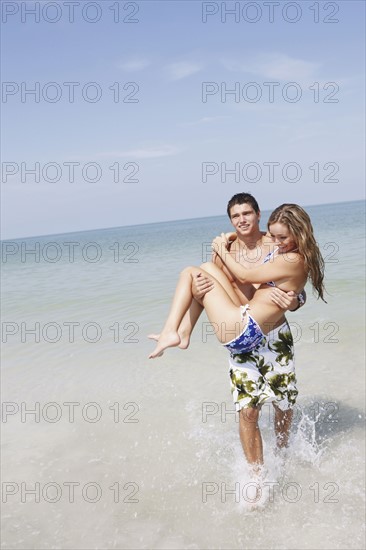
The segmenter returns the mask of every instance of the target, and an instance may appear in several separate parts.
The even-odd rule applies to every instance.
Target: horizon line
[[[40,237],[54,237],[64,235],[68,235],[73,234],[90,232],[95,231],[100,231],[133,227],[141,227],[147,225],[163,224],[164,223],[181,222],[191,220],[206,219],[216,217],[226,216],[226,212],[225,214],[217,214],[210,216],[204,216],[189,218],[176,219],[161,221],[152,222],[148,222],[141,224],[129,224],[125,225],[108,227],[87,229],[83,229],[75,231],[69,231],[61,233],[53,233],[49,234],[33,235],[25,237],[15,237],[3,239],[0,239],[0,242],[4,242],[13,240],[28,239],[32,239]],[[308,207],[321,206],[336,204],[341,204],[355,202],[365,202],[365,198],[361,199],[356,199],[348,201],[342,201],[327,203],[322,203],[303,205],[304,208]],[[265,209],[260,211],[262,212],[271,211],[271,209]]]

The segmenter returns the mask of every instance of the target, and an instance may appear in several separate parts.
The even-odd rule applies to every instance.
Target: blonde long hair
[[[323,282],[324,276],[324,261],[314,236],[312,224],[309,216],[304,209],[295,204],[282,204],[273,211],[270,216],[267,224],[268,230],[270,225],[278,222],[283,224],[287,227],[296,243],[299,253],[304,259],[305,268],[314,289],[317,293],[317,297],[322,299],[325,303],[324,294],[325,290]]]

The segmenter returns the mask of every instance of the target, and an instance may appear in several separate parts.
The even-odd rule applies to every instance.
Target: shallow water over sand
[[[313,219],[317,239],[326,258],[328,305],[315,301],[309,289],[307,306],[288,316],[294,333],[299,396],[288,455],[285,459],[274,455],[273,411],[270,405],[263,407],[260,422],[264,439],[267,474],[261,487],[261,499],[253,510],[253,486],[239,444],[237,420],[230,396],[226,352],[208,332],[204,316],[187,351],[171,350],[154,362],[146,360],[152,345],[145,335],[161,326],[180,268],[204,261],[211,237],[230,227],[223,217],[27,239],[28,246],[40,243],[39,263],[30,255],[25,262],[14,253],[4,265],[3,312],[8,339],[3,344],[3,548],[167,548],[331,549],[363,548],[364,488],[364,343],[362,282],[363,275],[362,202],[306,208]],[[98,262],[86,261],[79,251],[89,242],[97,243],[103,252]],[[57,263],[43,260],[41,252],[50,241],[59,244],[47,253],[63,252]],[[78,242],[73,263],[66,254],[66,242]],[[117,259],[115,242],[120,246]]]

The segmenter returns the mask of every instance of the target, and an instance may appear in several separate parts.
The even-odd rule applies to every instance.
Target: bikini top
[[[298,294],[299,306],[299,307],[303,305],[304,305],[306,299],[305,298],[304,290]],[[269,253],[267,255],[264,259],[263,262],[263,264],[268,262],[275,254],[278,250],[278,246],[276,249]],[[266,283],[267,285],[272,287],[276,287],[276,285],[274,281],[271,281]]]
[[[264,258],[263,263],[263,264],[268,262],[275,254],[278,250],[278,246],[277,248],[272,251],[273,252],[268,253],[266,257]],[[268,286],[275,287],[276,285],[274,281],[271,281],[266,283]]]

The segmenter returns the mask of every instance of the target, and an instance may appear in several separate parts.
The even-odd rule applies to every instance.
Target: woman
[[[249,352],[261,345],[264,338],[282,316],[284,312],[269,299],[270,286],[277,286],[284,291],[300,292],[309,278],[319,298],[324,301],[324,263],[313,234],[313,229],[309,216],[300,206],[293,204],[284,204],[274,210],[268,221],[268,229],[275,248],[263,265],[248,269],[237,263],[233,257],[227,253],[225,236],[217,237],[213,243],[214,249],[227,267],[240,282],[246,282],[261,284],[247,306],[241,306],[238,302],[238,298],[227,279],[219,268],[210,262],[200,267],[188,267],[182,272],[177,286],[168,318],[158,340],[155,350],[150,354],[149,358],[159,357],[166,348],[180,345],[181,341],[178,332],[179,326],[193,299],[192,288],[193,277],[201,274],[214,280],[214,286],[201,299],[194,297],[205,309],[210,322],[218,327],[216,334],[219,340],[229,350],[232,357]],[[236,336],[228,342],[227,334]]]

